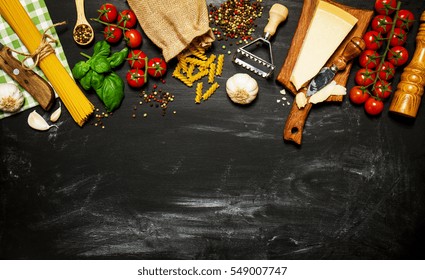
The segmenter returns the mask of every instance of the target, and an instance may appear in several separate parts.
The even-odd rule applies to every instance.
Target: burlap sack
[[[149,38],[153,42],[161,49],[165,60],[168,61],[176,56],[192,44],[208,47],[214,40],[214,36],[209,26],[209,22],[207,5],[205,0],[127,0],[131,8],[135,13],[142,28],[145,33]]]

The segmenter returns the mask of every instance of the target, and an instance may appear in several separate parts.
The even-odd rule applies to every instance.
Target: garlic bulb
[[[52,127],[58,127],[55,125],[50,125],[46,122],[42,116],[40,116],[35,110],[28,115],[28,119],[27,121],[30,127],[37,130],[44,131],[49,129]]]
[[[23,106],[24,102],[24,97],[23,95],[15,84],[9,83],[3,83],[5,84],[0,84],[0,110],[11,113],[16,112]]]
[[[259,89],[257,81],[253,78],[247,74],[243,73],[237,73],[228,79],[226,83],[226,91],[229,97],[234,103],[243,104],[248,104],[252,102],[256,98]]]

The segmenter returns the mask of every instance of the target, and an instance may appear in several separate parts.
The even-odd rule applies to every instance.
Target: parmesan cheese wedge
[[[337,85],[335,81],[333,81],[326,86],[310,97],[308,101],[309,103],[316,104],[324,101],[330,97],[332,95],[346,95],[346,90],[345,86]]]
[[[319,1],[318,5],[316,9],[305,37],[297,60],[295,64],[291,75],[290,80],[298,91],[302,87],[317,74],[333,54],[357,22],[358,19],[340,8],[327,2]]]
[[[304,92],[300,92],[296,94],[295,101],[298,108],[300,109],[304,108],[307,104],[307,102],[308,104],[306,94]]]

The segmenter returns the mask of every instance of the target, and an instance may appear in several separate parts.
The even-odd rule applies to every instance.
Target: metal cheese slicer
[[[272,48],[271,47],[270,38],[274,35],[279,24],[286,20],[288,13],[288,9],[284,5],[278,4],[274,4],[271,8],[269,12],[269,17],[268,22],[264,29],[264,37],[259,38],[238,49],[237,50],[232,60],[237,64],[247,69],[264,78],[270,77],[274,71],[275,67],[273,60]],[[268,49],[268,60],[257,55],[253,53],[258,50],[262,46],[266,46]]]

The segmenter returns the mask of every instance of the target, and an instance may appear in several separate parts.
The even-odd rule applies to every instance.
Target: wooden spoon
[[[77,12],[77,21],[73,31],[73,37],[76,43],[80,45],[87,45],[91,43],[93,41],[94,37],[94,31],[90,24],[88,22],[85,16],[84,7],[84,0],[75,0]]]

